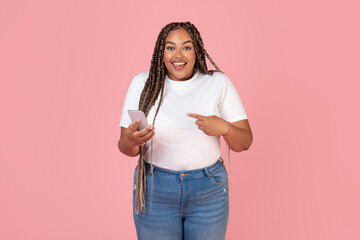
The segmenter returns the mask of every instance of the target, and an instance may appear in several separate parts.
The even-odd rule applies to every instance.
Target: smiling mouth
[[[187,63],[188,62],[172,62],[172,64],[175,70],[180,71],[184,69]]]
[[[172,64],[176,66],[181,66],[186,64],[186,62],[180,62],[182,63],[178,62],[173,62]]]

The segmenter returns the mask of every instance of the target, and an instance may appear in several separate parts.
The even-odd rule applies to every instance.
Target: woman
[[[130,85],[125,100],[120,123],[121,134],[118,146],[121,152],[132,157],[140,155],[134,176],[134,189],[133,194],[134,218],[138,239],[174,240],[181,239],[224,239],[229,215],[228,186],[228,176],[220,155],[220,136],[222,135],[231,150],[238,152],[248,149],[252,142],[252,135],[245,111],[239,96],[231,81],[216,65],[205,50],[201,36],[196,27],[189,22],[175,22],[167,25],[161,30],[156,43],[151,63],[150,71],[136,75]],[[150,125],[141,131],[137,131],[140,121],[131,122],[127,110],[138,110],[144,111]],[[205,55],[217,70],[207,70]]]

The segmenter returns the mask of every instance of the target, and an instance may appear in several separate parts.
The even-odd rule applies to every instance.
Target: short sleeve
[[[124,103],[122,110],[121,120],[120,121],[119,126],[127,128],[131,123],[131,120],[128,114],[128,110],[138,110],[138,106],[141,93],[148,75],[147,72],[146,72],[138,74],[134,77],[129,87],[125,98]]]
[[[247,119],[247,115],[244,108],[243,104],[237,91],[235,87],[229,78],[224,74],[222,74],[224,79],[222,93],[222,101],[220,102],[219,109],[220,114],[223,119],[229,122],[235,122],[240,120]]]

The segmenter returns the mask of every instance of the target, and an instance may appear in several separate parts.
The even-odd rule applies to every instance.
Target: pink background
[[[116,149],[120,131],[119,123],[123,101],[130,82],[137,73],[148,70],[157,35],[162,27],[172,21],[191,21],[200,30],[208,53],[235,84],[242,99],[254,134],[254,143],[248,151],[232,155],[231,164],[230,214],[227,239],[265,240],[360,239],[359,121],[360,40],[359,29],[359,5],[356,0],[336,1],[307,0],[303,1],[274,0],[232,1],[227,0],[188,1],[88,1],[82,0],[60,1],[7,1],[0,2],[0,104],[1,114],[0,137],[0,240],[38,239],[66,240],[85,239],[136,239],[132,215],[132,178],[137,159],[124,156]]]

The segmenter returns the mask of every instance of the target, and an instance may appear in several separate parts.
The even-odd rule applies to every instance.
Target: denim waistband
[[[202,168],[190,170],[186,170],[176,171],[158,167],[154,165],[152,165],[153,169],[153,173],[155,173],[172,178],[192,178],[201,177],[205,175],[209,177],[210,177],[212,172],[223,165],[223,159],[220,157],[215,163],[209,166]],[[144,161],[147,174],[151,175],[151,164],[150,164],[145,161]]]

